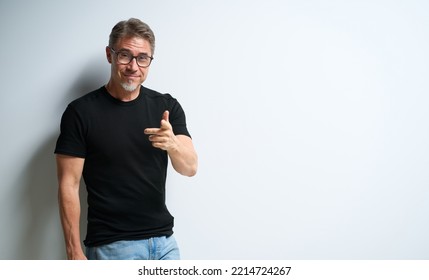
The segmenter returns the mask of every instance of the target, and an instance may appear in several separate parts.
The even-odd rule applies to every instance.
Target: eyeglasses
[[[112,48],[110,46],[110,49],[116,56],[118,64],[126,65],[129,64],[135,57],[138,66],[141,67],[148,67],[151,63],[153,59],[153,57],[143,53],[136,56],[133,56],[130,52],[121,50],[122,51],[116,51]]]

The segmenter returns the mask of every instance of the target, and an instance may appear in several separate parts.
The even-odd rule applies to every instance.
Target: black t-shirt
[[[88,192],[88,222],[87,235],[84,242],[86,246],[95,246],[121,240],[132,240],[173,234],[173,217],[169,212],[165,203],[165,183],[167,174],[168,156],[165,151],[153,147],[144,132],[145,128],[159,128],[162,117],[165,110],[170,112],[169,119],[175,134],[190,135],[187,129],[184,111],[178,102],[170,94],[161,94],[142,86],[138,98],[129,102],[123,102],[114,98],[102,87],[70,103],[61,118],[61,132],[57,142],[55,153],[85,158],[83,176]]]

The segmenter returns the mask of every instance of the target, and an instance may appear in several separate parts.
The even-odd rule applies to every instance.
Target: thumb
[[[163,114],[163,115],[162,119],[168,122],[169,122],[169,112],[167,109]]]
[[[165,111],[163,114],[161,122],[161,128],[163,128],[168,127],[169,121],[169,111]]]

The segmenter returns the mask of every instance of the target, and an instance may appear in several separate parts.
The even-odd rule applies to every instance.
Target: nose
[[[134,70],[137,70],[139,67],[137,63],[137,59],[135,56],[134,59],[133,57],[127,66],[127,68]]]

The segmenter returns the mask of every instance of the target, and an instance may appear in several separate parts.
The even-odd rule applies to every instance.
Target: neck
[[[105,86],[110,95],[115,98],[121,101],[126,102],[131,101],[135,99],[139,96],[140,90],[140,84],[135,90],[131,91],[128,91],[123,88],[120,84],[115,83],[110,80]]]

